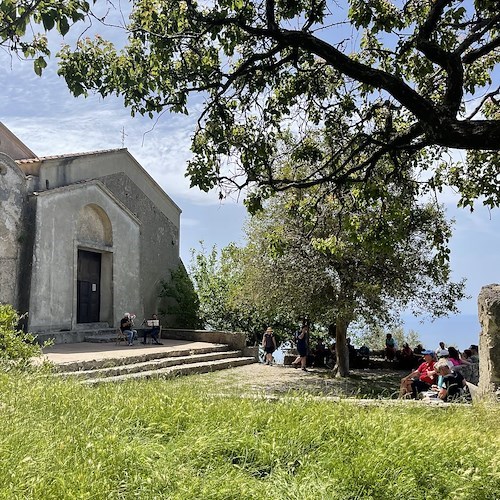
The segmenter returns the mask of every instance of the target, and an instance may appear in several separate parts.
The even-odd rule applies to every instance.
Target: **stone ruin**
[[[481,397],[486,398],[496,397],[497,401],[500,396],[500,284],[490,284],[482,288],[478,297],[478,314],[481,330],[479,345],[480,364],[479,391]]]

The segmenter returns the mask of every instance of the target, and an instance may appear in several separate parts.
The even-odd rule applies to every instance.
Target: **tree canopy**
[[[61,53],[61,72],[75,96],[95,91],[104,96],[119,93],[133,112],[153,115],[167,110],[188,113],[190,95],[200,93],[205,100],[192,141],[193,156],[187,171],[193,185],[205,190],[218,186],[222,194],[252,185],[260,188],[253,193],[257,202],[272,193],[292,187],[306,187],[329,182],[331,189],[368,180],[381,160],[392,166],[387,175],[398,176],[410,156],[427,157],[420,185],[425,189],[440,189],[445,185],[457,187],[462,196],[460,204],[471,205],[478,196],[485,195],[484,202],[494,207],[500,203],[499,155],[500,135],[499,77],[500,41],[500,14],[497,0],[343,0],[336,2],[325,0],[137,0],[131,12],[127,45],[121,50],[104,38],[82,39],[76,48],[67,46]],[[315,169],[307,171],[277,169],[283,155],[293,153],[298,161],[314,159]],[[319,129],[331,138],[331,148],[321,151],[309,148],[308,137]],[[467,151],[466,161],[455,161],[450,154],[450,148]]]
[[[248,261],[246,249],[230,244],[219,252],[215,246],[208,252],[202,247],[199,252],[192,251],[192,258],[189,273],[194,285],[199,301],[199,315],[203,327],[211,329],[238,331],[244,331],[247,335],[247,341],[252,344],[257,344],[261,342],[263,332],[267,326],[272,324],[280,337],[279,332],[290,326],[286,321],[288,317],[285,313],[284,324],[278,311],[274,310],[272,304],[266,303],[263,307],[262,302],[257,303],[254,294],[246,281],[244,273],[245,265]]]
[[[46,59],[51,53],[48,42],[47,33],[54,30],[63,36],[68,33],[72,25],[78,22],[92,17],[91,8],[92,3],[85,0],[0,0],[0,47],[6,48],[10,52],[34,60],[34,70],[37,75],[41,75],[43,70],[47,65]]]
[[[289,189],[266,202],[264,209],[250,219],[247,231],[247,244],[242,253],[245,258],[240,260],[242,289],[258,310],[275,311],[294,319],[308,314],[313,322],[327,330],[331,324],[336,324],[337,356],[340,376],[348,375],[348,359],[344,351],[349,324],[362,322],[372,327],[396,325],[403,311],[411,310],[415,315],[427,314],[433,317],[440,317],[456,311],[456,302],[463,298],[464,282],[451,282],[447,243],[452,228],[439,205],[415,200],[410,183],[384,184],[384,192],[373,189],[370,196],[362,189],[349,189],[342,200],[330,194],[324,185],[306,189]]]

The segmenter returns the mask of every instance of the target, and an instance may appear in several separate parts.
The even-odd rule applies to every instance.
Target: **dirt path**
[[[373,370],[368,369],[352,370],[350,378],[344,379],[333,378],[331,370],[316,368],[309,369],[305,372],[299,369],[281,365],[268,366],[260,363],[233,368],[199,376],[211,387],[229,391],[233,389],[243,390],[248,393],[256,393],[270,395],[276,395],[293,392],[304,392],[315,395],[344,396],[361,396],[390,398],[399,389],[399,381],[403,374],[399,371],[379,369]]]

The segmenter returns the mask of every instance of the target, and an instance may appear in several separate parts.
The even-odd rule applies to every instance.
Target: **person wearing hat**
[[[273,353],[277,347],[272,327],[268,327],[263,335],[262,346],[265,352],[265,364],[272,365],[273,357]]]
[[[400,397],[403,397],[408,394],[412,395],[413,399],[417,399],[420,392],[428,391],[430,389],[436,378],[436,373],[434,370],[434,351],[430,350],[425,350],[421,353],[424,359],[424,360],[418,368],[405,377],[401,379],[400,393]]]

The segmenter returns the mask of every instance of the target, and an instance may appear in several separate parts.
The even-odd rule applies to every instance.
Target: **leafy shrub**
[[[0,361],[10,361],[15,365],[27,364],[30,358],[41,354],[41,348],[35,341],[36,337],[32,334],[24,332],[18,328],[18,324],[21,317],[10,304],[0,304]]]

